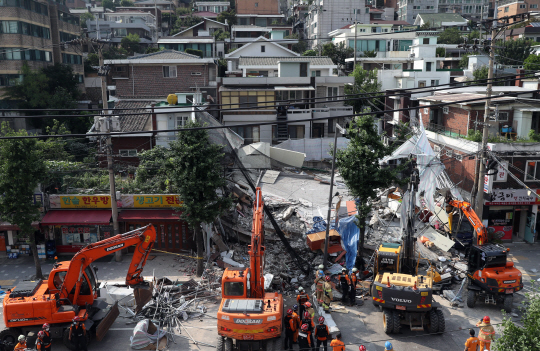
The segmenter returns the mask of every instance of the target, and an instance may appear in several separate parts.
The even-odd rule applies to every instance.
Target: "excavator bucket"
[[[118,306],[118,302],[117,300],[103,319],[102,319],[96,329],[96,340],[101,341],[108,331],[116,319],[119,315],[120,314]]]
[[[141,311],[144,306],[152,299],[152,290],[151,288],[147,289],[141,288],[135,288],[134,291],[134,296],[136,304],[135,312],[137,313]],[[150,282],[150,286],[152,285]]]

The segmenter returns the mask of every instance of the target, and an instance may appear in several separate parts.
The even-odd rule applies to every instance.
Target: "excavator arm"
[[[487,230],[480,219],[472,208],[470,203],[464,201],[460,201],[452,199],[447,199],[447,203],[452,206],[461,209],[463,213],[474,228],[477,245],[481,246],[487,243]]]
[[[263,273],[264,265],[264,255],[265,247],[263,246],[264,238],[264,214],[263,210],[264,204],[260,187],[256,187],[256,198],[253,205],[253,214],[252,237],[249,253],[250,257],[250,275],[251,297],[254,298],[264,298],[264,277]]]
[[[68,298],[69,293],[75,286],[75,292],[73,302],[76,303],[82,283],[83,272],[90,264],[100,258],[133,245],[136,245],[126,278],[126,285],[133,286],[144,283],[144,279],[141,275],[149,254],[152,249],[156,239],[156,232],[154,226],[150,225],[94,243],[87,246],[79,251],[72,259],[60,290],[60,298]]]

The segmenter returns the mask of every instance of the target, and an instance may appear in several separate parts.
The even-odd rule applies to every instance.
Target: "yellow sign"
[[[67,209],[82,208],[111,208],[110,195],[76,195],[72,196],[66,195],[64,196],[58,196],[59,204],[59,208]]]
[[[133,195],[133,208],[163,208],[180,207],[180,201],[178,195]]]
[[[111,209],[111,200],[110,195],[106,194],[90,195],[63,195],[51,194],[49,198],[50,209]],[[131,208],[171,208],[180,207],[181,203],[178,195],[173,194],[155,195],[144,194],[140,195],[128,194],[123,194],[117,199],[117,206],[122,209]]]
[[[421,296],[427,296],[430,294],[427,292],[421,292]]]

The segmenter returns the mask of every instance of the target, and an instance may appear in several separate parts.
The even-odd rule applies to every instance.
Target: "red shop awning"
[[[110,210],[50,210],[43,218],[41,222],[42,225],[109,225],[111,220],[112,215]]]
[[[144,220],[152,221],[153,220],[179,220],[179,213],[174,210],[122,210],[118,217],[119,221]]]

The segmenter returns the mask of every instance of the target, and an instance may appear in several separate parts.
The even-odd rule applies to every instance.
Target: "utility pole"
[[[354,10],[355,14],[354,29],[354,60],[353,71],[354,71],[356,67],[357,55],[357,15],[358,9],[355,8]]]
[[[110,192],[112,215],[114,236],[119,234],[118,217],[118,211],[116,197],[115,183],[112,150],[112,138],[110,134],[113,129],[112,126],[112,121],[109,115],[107,92],[107,82],[106,82],[108,70],[104,65],[103,52],[103,45],[98,45],[99,60],[101,80],[103,111],[104,116],[105,115],[108,135],[106,141],[107,165],[109,174]],[[122,260],[122,252],[120,250],[115,252],[115,258],[118,263]]]
[[[489,57],[489,64],[488,79],[486,91],[486,98],[483,123],[482,125],[483,129],[482,146],[480,151],[481,153],[481,157],[479,167],[479,171],[477,175],[477,193],[476,198],[475,211],[480,219],[483,220],[484,190],[484,180],[486,172],[485,163],[487,159],[486,148],[489,135],[489,118],[494,70],[494,60],[495,38],[497,34],[497,5],[498,1],[495,2],[495,11],[491,35],[491,41]]]

